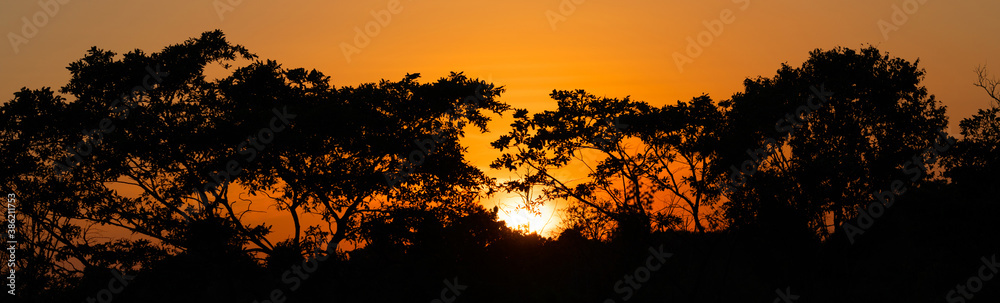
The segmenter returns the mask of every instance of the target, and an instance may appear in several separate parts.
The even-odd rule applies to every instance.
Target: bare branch
[[[990,77],[988,71],[986,64],[975,67],[975,71],[977,74],[977,81],[974,85],[983,89],[993,100],[991,100],[991,106],[995,107],[1000,106],[1000,96],[998,96],[997,90],[1000,85],[1000,79],[994,77]]]

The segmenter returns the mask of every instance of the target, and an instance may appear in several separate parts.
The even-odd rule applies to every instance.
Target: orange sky
[[[633,98],[660,105],[708,93],[718,101],[741,89],[745,77],[771,76],[783,61],[797,67],[816,48],[876,46],[893,56],[920,61],[927,74],[924,85],[948,106],[953,135],[958,121],[988,104],[986,95],[970,84],[976,79],[972,69],[983,63],[994,63],[993,72],[1000,74],[999,1],[990,0],[944,1],[861,0],[829,1],[802,0],[670,1],[521,0],[491,1],[396,0],[304,1],[210,1],[93,1],[53,0],[47,11],[35,1],[4,1],[0,6],[0,30],[4,30],[7,43],[0,47],[0,92],[5,103],[19,87],[63,86],[69,78],[66,65],[82,57],[91,45],[121,53],[138,48],[150,53],[213,29],[222,29],[232,42],[244,45],[263,59],[274,59],[288,67],[315,68],[331,76],[333,84],[340,86],[388,79],[399,80],[407,73],[421,73],[430,82],[455,70],[508,87],[501,101],[535,111],[556,106],[547,95],[553,89],[585,89],[600,96]],[[470,147],[469,159],[495,177],[509,177],[486,166],[496,155],[487,144],[505,131],[504,123],[494,123],[492,135],[470,137],[464,143]],[[721,15],[727,18],[720,31],[680,72],[672,54],[685,52],[689,37],[693,40]],[[347,60],[340,44],[355,42],[356,30],[378,20],[370,12],[386,10],[391,16],[363,48]],[[23,32],[24,18],[37,20],[37,32]],[[879,20],[898,28],[885,35],[879,30]],[[12,46],[11,35],[23,36],[28,43]],[[911,15],[901,9],[893,22],[894,7],[908,7]],[[215,6],[232,7],[220,15]]]

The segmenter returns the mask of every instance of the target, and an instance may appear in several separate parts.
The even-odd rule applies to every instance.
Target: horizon
[[[4,104],[18,88],[61,87],[70,74],[64,69],[68,63],[79,58],[92,46],[120,54],[137,48],[150,52],[214,28],[222,29],[229,40],[248,47],[263,60],[276,60],[288,68],[316,69],[331,77],[333,86],[349,86],[401,78],[408,73],[420,73],[426,83],[455,71],[506,87],[503,102],[535,112],[554,109],[555,102],[548,97],[552,90],[586,89],[590,93],[611,98],[629,97],[661,106],[707,94],[721,102],[740,90],[743,80],[772,74],[783,62],[796,67],[814,50],[873,45],[893,56],[919,62],[928,73],[922,84],[948,107],[951,134],[957,136],[957,122],[987,106],[989,101],[975,85],[975,67],[999,61],[1000,40],[980,38],[979,32],[1000,32],[1000,23],[988,21],[988,12],[1000,10],[1000,3],[987,1],[945,4],[925,1],[912,15],[902,9],[904,1],[856,1],[851,5],[819,2],[799,3],[792,1],[762,3],[740,0],[706,3],[690,1],[673,6],[648,0],[624,7],[597,1],[572,2],[564,1],[447,4],[443,2],[403,1],[359,1],[340,6],[314,1],[315,9],[300,10],[308,4],[288,5],[251,2],[212,2],[169,4],[147,1],[82,5],[68,1],[56,9],[33,2],[12,3],[0,13],[0,27],[8,29],[9,48],[0,50],[0,92],[7,94]],[[472,133],[463,140],[473,163],[494,178],[507,179],[517,176],[487,167],[500,154],[488,146],[511,120],[507,116],[490,122],[491,134]],[[508,220],[539,222],[558,216],[552,205],[545,205],[542,218]],[[153,10],[164,18],[137,21],[130,13]],[[508,205],[516,196],[494,197],[483,206]],[[24,34],[26,17],[37,27],[37,33],[29,39]],[[171,27],[146,22],[184,19]],[[794,26],[782,26],[781,16],[800,21]],[[267,16],[282,18],[280,23],[257,22]],[[825,12],[817,19],[803,20],[808,12]],[[490,16],[465,13],[478,6]],[[500,28],[489,21],[518,20]],[[846,31],[823,22],[845,22]],[[954,15],[958,10],[966,14],[982,14],[982,18]],[[317,17],[328,8],[335,18]],[[953,45],[983,45],[977,49],[958,48]],[[123,16],[94,22],[98,16]],[[26,38],[26,43],[10,37],[11,33]],[[209,70],[221,75],[222,68],[209,66]],[[545,236],[552,236],[552,227],[546,224]],[[975,24],[976,31],[958,30]],[[34,17],[41,11],[50,18]],[[668,15],[652,17],[660,10]],[[457,24],[473,24],[469,26],[448,27]]]

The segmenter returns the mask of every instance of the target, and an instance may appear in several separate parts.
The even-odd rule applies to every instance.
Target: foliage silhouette
[[[805,228],[823,238],[828,237],[830,228],[839,226],[856,215],[855,208],[867,206],[878,192],[897,179],[910,179],[902,171],[905,163],[933,143],[947,123],[944,107],[919,84],[925,73],[916,64],[884,54],[872,47],[856,50],[840,48],[827,51],[815,50],[801,67],[782,66],[773,78],[746,79],[744,92],[734,94],[732,99],[721,103],[726,112],[727,119],[714,171],[728,171],[748,158],[749,151],[765,146],[768,137],[777,141],[776,152],[766,157],[746,184],[729,196],[724,208],[732,226],[738,228],[787,221],[790,228]],[[833,94],[822,104],[811,87]],[[808,106],[812,110],[804,114],[800,109]]]
[[[717,103],[707,95],[659,107],[640,101],[597,97],[582,90],[552,92],[559,108],[534,114],[517,108],[510,128],[492,144],[504,153],[490,166],[526,175],[501,185],[466,159],[461,140],[470,125],[485,133],[490,120],[512,108],[498,99],[505,89],[455,72],[428,84],[418,82],[419,74],[407,74],[400,80],[334,88],[329,77],[315,70],[285,68],[228,42],[218,30],[151,54],[137,50],[121,55],[95,48],[69,66],[71,81],[59,90],[23,88],[0,108],[0,182],[19,196],[18,299],[27,302],[76,302],[93,300],[122,270],[131,280],[114,302],[248,302],[270,300],[276,291],[288,302],[428,302],[450,292],[457,302],[621,302],[630,290],[629,302],[702,302],[775,301],[775,289],[789,289],[807,302],[936,301],[976,271],[980,258],[1000,253],[1000,204],[996,193],[1000,111],[994,105],[959,123],[963,137],[932,171],[941,173],[914,184],[862,239],[852,245],[829,227],[853,217],[854,207],[873,201],[870,193],[903,176],[900,167],[935,139],[946,124],[945,108],[920,85],[924,71],[906,60],[890,57],[875,48],[816,50],[801,67],[782,66],[774,77],[746,79],[744,91]],[[498,191],[523,193],[528,210],[556,200],[570,200],[567,223],[556,240],[513,230],[480,202]],[[781,146],[741,186],[728,190],[729,168],[747,160],[746,148],[759,149],[770,137]],[[775,122],[808,102],[812,85],[834,93],[789,133],[775,129]],[[291,236],[274,235],[271,226],[243,216],[259,209],[293,224]],[[588,175],[577,184],[554,176],[583,163]],[[997,301],[1000,284],[985,281],[976,301]],[[996,84],[982,68],[978,84],[994,101]],[[214,80],[205,75],[210,63],[233,71]],[[673,253],[655,269],[649,262],[653,250]],[[80,157],[71,167],[53,166],[68,155]],[[114,131],[94,133],[104,119],[110,121]],[[146,79],[150,89],[133,90]]]
[[[3,109],[5,154],[18,154],[18,158],[4,158],[4,184],[34,201],[23,210],[25,234],[40,235],[27,243],[37,258],[28,257],[27,263],[53,266],[37,274],[53,278],[33,289],[40,295],[43,289],[70,285],[82,272],[61,262],[96,267],[141,270],[177,254],[202,255],[229,246],[257,258],[271,254],[275,247],[269,238],[271,226],[242,220],[253,201],[229,199],[230,194],[244,189],[250,194],[271,195],[270,205],[294,220],[295,233],[287,246],[301,248],[300,255],[324,246],[336,247],[342,240],[359,240],[358,224],[364,217],[374,215],[387,205],[421,206],[443,204],[487,194],[492,181],[464,160],[464,148],[457,143],[468,124],[484,132],[489,118],[480,110],[502,113],[508,106],[494,100],[504,89],[454,73],[431,84],[416,83],[417,74],[407,75],[402,81],[334,88],[321,72],[285,68],[273,61],[253,61],[218,80],[207,80],[205,66],[218,63],[228,68],[239,60],[253,60],[257,57],[241,46],[228,43],[221,32],[215,31],[148,55],[138,50],[125,54],[119,61],[112,52],[92,48],[87,56],[69,66],[73,78],[60,91],[73,97],[70,101],[46,88],[39,90],[22,89]],[[383,175],[394,172],[412,151],[427,147],[419,141],[434,136],[433,150],[406,180],[391,188]],[[73,168],[61,174],[51,164],[64,156],[64,147],[79,142],[90,142],[89,149]],[[131,83],[141,83],[153,65],[164,80],[130,97]],[[101,240],[94,228],[122,229],[139,236]],[[300,213],[312,213],[332,224],[301,227]],[[86,134],[99,121],[110,121],[114,130],[104,134]],[[219,239],[197,234],[222,227],[233,233]],[[478,97],[475,104],[461,102],[468,96]],[[129,107],[116,107],[111,100],[124,101]],[[214,223],[199,232],[200,221]],[[121,192],[129,186],[139,194]]]

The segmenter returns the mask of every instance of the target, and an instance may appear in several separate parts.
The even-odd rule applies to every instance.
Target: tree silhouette
[[[716,229],[721,224],[712,212],[704,212],[703,209],[710,209],[720,198],[719,178],[710,168],[715,156],[714,149],[718,144],[717,139],[723,117],[722,113],[709,96],[703,95],[689,101],[654,109],[651,114],[635,121],[635,132],[649,147],[652,154],[649,160],[659,163],[647,174],[655,189],[668,192],[685,203],[682,209],[688,213],[696,231],[705,232],[702,220],[708,220]],[[660,221],[668,219],[661,216]]]
[[[997,192],[997,178],[995,173],[1000,167],[1000,148],[998,144],[1000,140],[1000,98],[996,91],[1000,83],[994,78],[989,77],[987,69],[983,66],[976,69],[978,80],[975,86],[982,88],[992,100],[989,108],[978,110],[977,114],[962,120],[959,124],[963,138],[957,143],[954,151],[945,157],[946,175],[956,184],[971,191],[986,197],[995,197]]]
[[[729,196],[725,207],[732,224],[738,227],[786,222],[825,237],[831,226],[837,226],[854,216],[856,207],[865,206],[875,199],[873,195],[897,179],[910,179],[901,172],[905,164],[933,143],[947,123],[944,107],[919,84],[925,72],[914,63],[882,53],[873,47],[857,50],[842,48],[827,51],[815,50],[801,67],[794,68],[784,64],[773,78],[746,79],[745,90],[724,103],[727,119],[718,162],[713,163],[716,171],[729,171],[730,178],[734,178],[731,167],[737,167],[754,157],[763,158],[745,176],[747,183]],[[772,153],[762,152],[770,146]]]
[[[551,92],[558,109],[533,113],[517,108],[510,129],[491,145],[504,153],[490,167],[525,174],[501,185],[466,159],[461,140],[470,126],[485,134],[490,119],[511,109],[498,99],[505,89],[455,72],[423,84],[419,75],[337,88],[324,73],[261,59],[215,30],[151,54],[136,50],[121,55],[95,48],[68,67],[72,77],[63,88],[20,89],[0,110],[0,182],[18,195],[18,300],[37,302],[107,301],[109,281],[129,284],[114,294],[114,302],[331,302],[584,302],[687,302],[774,301],[791,293],[815,302],[919,301],[948,294],[946,287],[987,267],[986,259],[999,250],[996,199],[1000,110],[995,104],[960,122],[963,138],[942,156],[943,170],[921,152],[935,144],[947,122],[944,107],[920,85],[924,72],[918,65],[871,48],[815,50],[801,67],[782,66],[774,77],[746,79],[743,91],[717,103],[706,95],[657,107],[641,101],[598,97],[581,90]],[[564,229],[555,240],[509,227],[498,219],[499,208],[485,209],[482,200],[501,190],[522,194],[527,211],[556,200],[570,200]],[[850,246],[829,233],[896,180],[910,180],[909,189],[864,240]],[[294,229],[289,237],[274,236],[269,223],[253,221],[247,214],[264,210],[270,220],[288,220]],[[997,103],[997,82],[981,66],[977,84]],[[985,286],[975,300],[995,301],[997,287]],[[212,78],[206,70],[217,63],[226,71]],[[913,179],[913,160],[926,167]]]
[[[509,106],[494,100],[504,89],[455,73],[432,83],[417,83],[418,74],[407,75],[403,80],[334,88],[325,75],[314,70],[288,69],[273,61],[253,61],[222,78],[209,81],[204,67],[217,63],[228,69],[239,60],[253,60],[257,57],[241,46],[229,44],[218,30],[150,54],[135,50],[117,59],[115,53],[92,48],[85,58],[70,64],[71,81],[60,91],[72,97],[70,101],[46,88],[35,90],[22,89],[2,110],[4,154],[18,154],[3,159],[3,184],[34,201],[22,213],[33,237],[29,243],[39,266],[54,265],[37,273],[57,278],[36,289],[65,286],[83,271],[65,264],[132,270],[147,268],[178,254],[201,255],[222,251],[259,257],[275,253],[268,224],[248,224],[242,217],[252,209],[250,200],[232,198],[242,191],[262,199],[292,220],[296,231],[281,246],[302,256],[325,245],[332,252],[341,240],[360,240],[359,223],[367,216],[376,216],[390,207],[444,205],[488,195],[492,180],[464,160],[464,148],[458,142],[469,124],[484,132],[490,119],[484,111],[502,113]],[[106,239],[97,233],[100,227],[129,231],[139,237]],[[301,213],[317,214],[329,223],[302,228]],[[388,178],[404,170],[405,178]],[[229,231],[218,235],[204,230]]]
[[[691,225],[698,231],[703,231],[701,208],[714,202],[718,195],[711,193],[713,184],[705,179],[711,152],[708,148],[714,126],[721,117],[711,99],[706,96],[657,109],[644,102],[597,97],[581,91],[554,91],[551,96],[559,105],[559,109],[528,116],[526,111],[518,111],[510,133],[493,143],[494,147],[502,150],[511,149],[490,165],[495,169],[526,170],[526,176],[505,183],[504,188],[510,191],[527,192],[534,186],[542,187],[544,200],[567,199],[579,204],[570,207],[570,226],[592,237],[600,238],[606,221],[614,222],[617,236],[645,235],[653,228],[660,229],[676,227],[678,218],[671,210],[678,199],[684,202],[682,209],[692,216]],[[573,165],[587,166],[589,178],[574,185],[568,179],[557,177],[556,171]],[[668,199],[667,206],[657,210],[652,209],[654,199]]]

